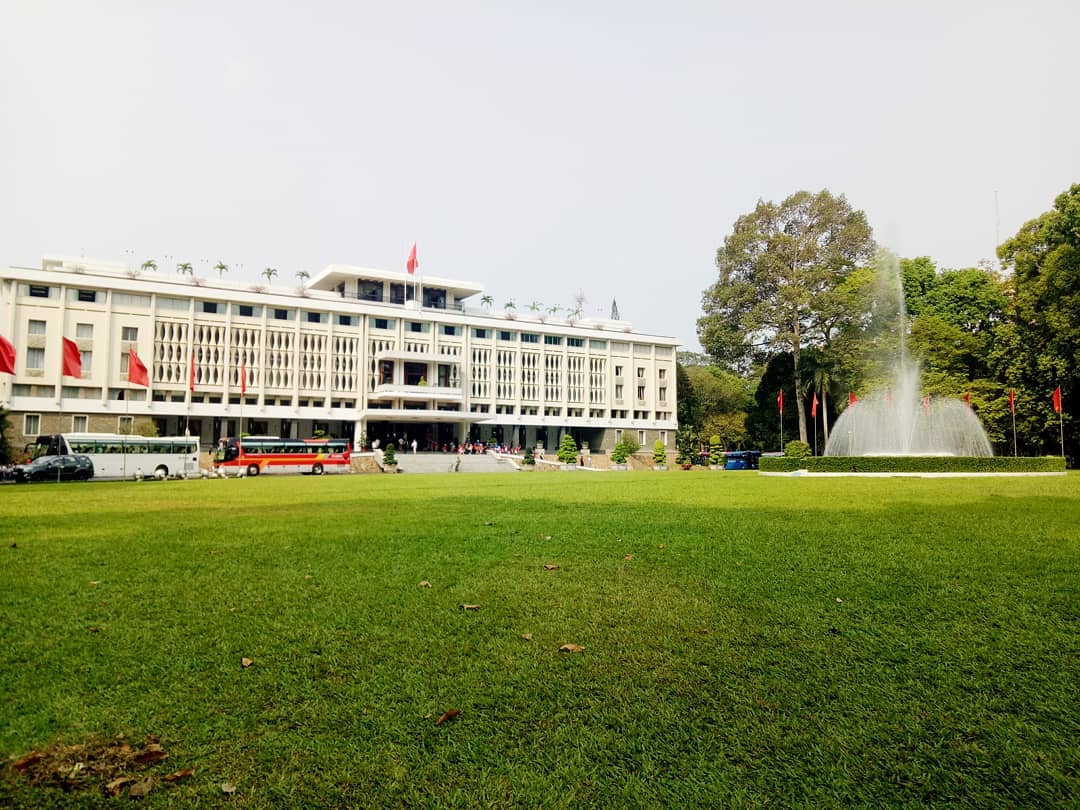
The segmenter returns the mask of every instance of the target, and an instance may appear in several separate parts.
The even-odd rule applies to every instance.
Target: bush
[[[1029,457],[955,457],[909,456],[811,457],[803,459],[783,457],[763,457],[759,461],[759,470],[767,472],[792,472],[799,469],[805,469],[810,472],[857,472],[872,473],[905,472],[920,473],[943,472],[1065,472],[1064,459],[1059,456]]]
[[[660,466],[666,464],[667,458],[666,448],[662,441],[658,439],[654,444],[652,456],[654,465]]]
[[[396,456],[395,447],[393,442],[387,442],[386,446],[383,453],[383,462],[384,466],[389,465],[396,465]]]
[[[522,461],[522,465],[533,466],[536,464],[533,448],[528,446],[525,450]]]
[[[628,447],[621,441],[616,444],[611,453],[611,459],[614,464],[626,464],[629,453]]]
[[[722,443],[718,435],[711,435],[709,443],[709,464],[712,466],[722,466],[724,463],[724,455]]]
[[[577,444],[572,436],[568,433],[563,435],[557,454],[558,459],[565,464],[576,464],[578,457]]]
[[[625,431],[621,442],[630,456],[640,451],[641,447],[630,431]]]
[[[811,448],[808,443],[798,440],[788,441],[784,449],[784,456],[788,458],[803,459],[811,456]]]

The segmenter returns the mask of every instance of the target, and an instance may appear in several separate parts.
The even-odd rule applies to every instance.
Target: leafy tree
[[[219,279],[223,278],[223,274],[229,270],[228,266],[224,262],[220,261],[215,265],[214,269],[219,272]]]
[[[577,445],[573,437],[570,433],[565,433],[562,438],[557,454],[558,459],[565,464],[575,464],[578,459],[578,450]]]
[[[272,279],[278,275],[277,269],[270,267],[266,267],[261,273],[267,280],[267,284],[271,283]]]
[[[486,294],[480,298],[481,304],[490,311],[490,310],[494,302],[493,296]]]
[[[392,465],[396,465],[396,450],[393,442],[387,442],[383,451],[383,466]]]
[[[641,450],[641,446],[631,431],[628,430],[624,432],[621,442],[627,450],[630,455],[635,454]]]
[[[178,274],[193,276],[193,264],[189,262],[177,263],[176,270]]]
[[[534,453],[534,449],[531,447],[526,447],[521,464],[528,466],[534,466],[536,463]]]
[[[614,464],[626,464],[629,454],[629,450],[623,441],[619,441],[612,450],[611,459]]]
[[[155,272],[158,267],[157,263],[152,259],[148,259],[143,262],[140,267],[144,271]]]
[[[652,456],[654,465],[659,466],[665,465],[667,461],[667,452],[665,446],[661,440],[657,439],[654,443]]]
[[[853,210],[845,198],[824,190],[815,194],[803,190],[779,203],[760,201],[754,211],[739,218],[715,256],[720,279],[703,294],[704,316],[698,320],[698,333],[703,346],[719,364],[748,371],[750,363],[786,350],[794,358],[793,373],[800,440],[806,441],[807,431],[802,398],[807,389],[799,360],[804,346],[827,344],[849,321],[857,317],[855,290],[844,287],[844,281],[874,253],[873,235],[863,212]]]

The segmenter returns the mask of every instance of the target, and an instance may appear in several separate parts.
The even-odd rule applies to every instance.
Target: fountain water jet
[[[907,356],[906,333],[906,309],[898,262],[892,254],[878,257],[890,266],[899,301],[899,352],[890,390],[874,392],[847,408],[835,422],[825,449],[825,456],[918,455],[993,456],[992,448],[980,422],[968,405],[960,400],[944,398],[924,399],[919,397],[920,379],[919,369]]]

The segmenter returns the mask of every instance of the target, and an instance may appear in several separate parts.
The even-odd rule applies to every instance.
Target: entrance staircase
[[[464,454],[459,456],[455,453],[422,453],[400,452],[396,455],[399,472],[412,474],[423,473],[453,473],[459,457],[461,461],[458,473],[490,473],[517,472],[516,467],[510,462],[490,454],[474,455]]]

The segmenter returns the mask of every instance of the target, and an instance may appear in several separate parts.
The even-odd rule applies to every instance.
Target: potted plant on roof
[[[395,448],[393,442],[387,442],[386,446],[383,452],[383,458],[382,463],[383,471],[389,473],[397,473],[397,465]]]

